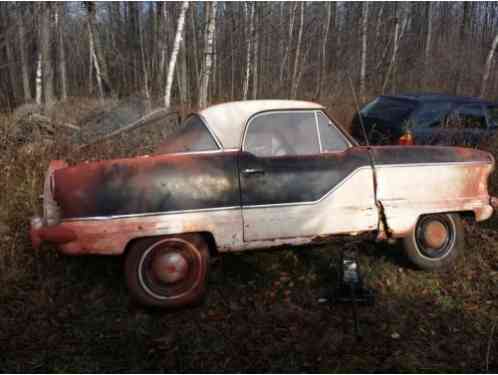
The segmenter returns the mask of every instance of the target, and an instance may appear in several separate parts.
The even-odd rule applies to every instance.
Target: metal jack
[[[375,301],[375,295],[373,290],[364,287],[363,280],[358,262],[353,254],[347,254],[341,250],[339,276],[337,285],[332,295],[331,304],[341,304],[350,303],[352,304],[354,327],[354,333],[358,341],[362,339],[358,314],[358,305],[363,305],[372,306]]]

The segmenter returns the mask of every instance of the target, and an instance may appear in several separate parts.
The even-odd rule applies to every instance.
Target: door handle
[[[250,168],[242,170],[242,173],[245,175],[264,174],[266,172],[262,169],[259,169]]]

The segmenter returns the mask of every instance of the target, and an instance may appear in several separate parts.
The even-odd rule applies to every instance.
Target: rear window
[[[417,107],[417,103],[409,100],[405,100],[383,97],[378,97],[373,101],[364,106],[360,112],[363,117],[379,119],[391,122],[398,122],[406,119],[411,112]]]
[[[187,119],[177,131],[167,137],[167,138],[158,148],[157,153],[170,153],[193,152],[218,150],[219,148],[211,134],[201,119],[196,115],[192,115]]]

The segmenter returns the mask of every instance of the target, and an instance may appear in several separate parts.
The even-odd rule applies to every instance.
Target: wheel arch
[[[169,234],[162,235],[144,236],[134,237],[127,242],[124,248],[122,255],[126,256],[135,242],[145,239],[160,238],[170,238],[174,237],[185,238],[190,238],[197,235],[201,237],[203,241],[205,241],[208,247],[209,255],[215,257],[219,255],[219,253],[214,235],[210,232],[204,231],[199,232],[192,232]]]

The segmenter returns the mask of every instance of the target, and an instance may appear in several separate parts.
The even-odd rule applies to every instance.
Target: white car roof
[[[211,106],[202,110],[197,113],[204,121],[209,128],[220,143],[223,148],[228,149],[240,148],[243,134],[246,124],[250,117],[262,111],[281,110],[318,109],[324,109],[322,105],[313,102],[289,100],[248,100],[242,101],[230,102]]]

